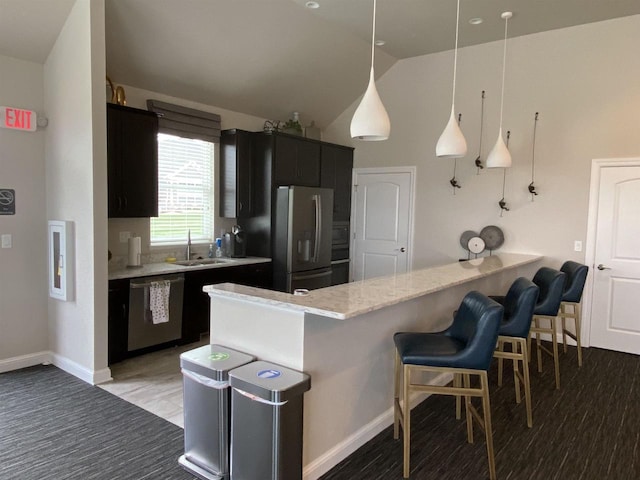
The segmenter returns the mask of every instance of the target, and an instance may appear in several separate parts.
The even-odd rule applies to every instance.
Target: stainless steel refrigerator
[[[331,259],[332,239],[333,189],[293,186],[278,187],[276,200],[275,243],[273,252],[274,286],[277,290],[292,292],[297,289],[316,289],[331,285]]]

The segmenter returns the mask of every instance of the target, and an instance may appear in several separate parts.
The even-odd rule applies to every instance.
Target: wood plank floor
[[[98,385],[103,389],[127,401],[163,418],[180,427],[184,427],[183,412],[183,402],[182,379],[180,368],[179,354],[209,343],[208,337],[197,343],[166,349],[125,360],[112,365],[111,369],[113,381]]]

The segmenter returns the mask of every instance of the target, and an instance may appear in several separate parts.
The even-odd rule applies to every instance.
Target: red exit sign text
[[[0,127],[17,130],[28,131],[35,131],[37,127],[37,119],[36,112],[28,110],[10,107],[0,106]]]

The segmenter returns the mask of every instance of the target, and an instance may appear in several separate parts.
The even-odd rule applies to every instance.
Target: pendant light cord
[[[501,96],[500,119],[500,130],[502,130],[503,114],[504,95],[505,85],[506,60],[507,42],[508,23],[509,17],[505,17],[505,37],[503,49],[503,61],[502,84]]]
[[[456,83],[457,73],[457,61],[458,47],[459,25],[460,1],[458,0],[457,3],[456,26],[456,36],[455,40],[454,59],[454,68],[453,81],[452,104],[453,104],[455,100]]]
[[[531,182],[533,185],[534,181],[534,177],[535,159],[536,135],[538,118],[539,113],[537,111],[535,115],[534,126],[533,134],[532,147],[532,165]]]
[[[481,96],[481,109],[480,130],[479,146],[478,153],[478,157],[480,157],[482,152],[483,127],[484,112],[485,96],[485,92],[483,89]]]
[[[372,35],[371,59],[371,71],[373,74],[374,66],[374,62],[375,40],[375,36],[376,14],[376,6],[377,0],[374,0],[373,16]]]

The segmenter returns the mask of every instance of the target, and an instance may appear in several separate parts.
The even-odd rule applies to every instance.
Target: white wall
[[[352,142],[349,136],[349,124],[359,99],[327,129],[325,137],[330,141],[355,145],[355,167],[417,165],[414,267],[432,265],[467,256],[458,243],[461,232],[469,229],[479,231],[486,225],[499,225],[505,233],[504,251],[540,253],[550,257],[549,263],[558,265],[567,258],[584,262],[584,253],[573,252],[574,239],[585,241],[586,234],[590,167],[592,158],[636,156],[640,153],[640,55],[636,52],[640,41],[640,15],[510,39],[508,43],[504,120],[504,130],[512,130],[510,147],[514,166],[507,171],[506,199],[511,209],[501,217],[497,203],[502,195],[502,170],[483,171],[477,176],[473,163],[478,153],[481,91],[486,89],[485,118],[482,154],[484,159],[497,139],[503,42],[497,42],[461,49],[459,53],[456,110],[463,113],[462,127],[469,146],[469,155],[458,162],[457,178],[462,186],[453,196],[449,181],[453,172],[453,161],[435,159],[435,145],[451,112],[452,51],[398,61],[377,83],[382,100],[390,115],[392,127],[390,139],[384,142]],[[536,146],[536,184],[540,194],[532,203],[527,187],[531,180],[532,138],[535,112],[540,112]]]
[[[75,255],[75,301],[64,302],[48,299],[50,343],[56,365],[90,382],[100,381],[104,375],[108,376],[106,352],[107,297],[106,272],[106,109],[104,99],[104,1],[77,0],[44,66],[44,89],[46,110],[50,120],[46,135],[46,189],[47,219],[73,220],[75,231],[74,245]]]
[[[25,365],[15,362],[16,357],[30,356],[47,350],[47,267],[45,196],[45,168],[44,155],[45,133],[41,128],[36,132],[22,132],[0,129],[0,188],[16,189],[16,215],[0,215],[0,234],[12,234],[14,246],[10,249],[0,249],[0,333],[0,371]],[[36,111],[38,115],[44,114],[43,86],[43,66],[35,63],[0,56],[0,105],[18,107]]]
[[[236,128],[251,131],[257,131],[262,130],[265,119],[208,105],[169,96],[159,93],[124,85],[128,107],[147,109],[146,103],[147,99],[155,99],[204,111],[216,113],[221,116],[221,129],[227,129]],[[143,255],[152,253],[149,246],[150,239],[149,228],[150,223],[149,219],[109,219],[109,249],[115,255],[122,256],[127,254],[127,243],[119,243],[119,232],[129,232],[142,237],[142,251]],[[218,213],[218,195],[215,199],[214,235],[218,235],[221,229],[229,231],[234,223],[233,219],[219,218]],[[194,246],[194,251],[206,253],[208,245]],[[219,155],[216,151],[215,174],[218,179]],[[184,249],[178,249],[177,254],[184,255]],[[155,253],[161,249],[154,249]],[[112,79],[116,84],[118,80]],[[215,183],[216,187],[218,183],[216,179]]]

